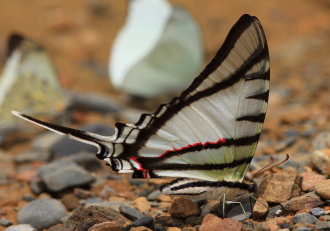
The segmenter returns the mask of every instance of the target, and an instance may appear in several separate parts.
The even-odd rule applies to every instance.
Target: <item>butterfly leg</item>
[[[236,203],[240,204],[241,208],[242,208],[243,212],[247,218],[248,220],[249,218],[249,216],[246,212],[241,202],[231,201],[226,201],[226,204],[235,204],[233,203],[238,204]]]

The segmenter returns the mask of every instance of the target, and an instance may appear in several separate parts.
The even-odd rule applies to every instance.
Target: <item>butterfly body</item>
[[[259,20],[255,17],[243,15],[233,27],[229,33],[223,45],[213,59],[187,89],[169,103],[161,105],[154,114],[142,114],[137,124],[130,124],[116,123],[116,133],[112,136],[103,136],[44,122],[17,112],[13,113],[24,119],[58,133],[98,147],[97,157],[107,162],[114,171],[121,173],[133,173],[132,178],[152,178],[169,177],[180,178],[160,188],[163,193],[174,196],[178,195],[191,198],[208,199],[220,199],[225,195],[226,199],[235,201],[248,196],[256,190],[254,184],[243,183],[245,174],[253,157],[261,132],[267,109],[269,90],[269,56],[266,38]]]

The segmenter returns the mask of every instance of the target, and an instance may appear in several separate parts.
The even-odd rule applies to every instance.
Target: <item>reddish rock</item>
[[[262,218],[266,215],[269,210],[268,203],[262,198],[258,198],[258,201],[257,199],[256,203],[253,208],[253,218],[256,220],[258,220]]]
[[[325,176],[312,172],[304,172],[299,175],[301,176],[303,180],[302,181],[302,190],[310,192],[310,191],[314,191],[315,187],[316,186],[314,185],[323,180],[325,180]]]
[[[79,188],[74,188],[74,192],[73,192],[78,198],[82,199],[86,199],[91,197],[94,196],[94,195],[95,194],[90,191]]]
[[[320,182],[319,182],[315,185],[315,189],[316,193],[324,199],[329,200],[330,198],[330,180],[328,179],[329,180],[324,180]]]
[[[119,226],[116,221],[113,221],[109,222],[104,222],[93,225],[92,227],[87,230],[89,231],[122,231],[123,227]]]
[[[330,173],[328,167],[330,164],[330,149],[324,149],[322,150],[315,150],[312,155],[312,162],[314,166],[324,174],[328,174]]]
[[[198,205],[194,202],[188,199],[180,197],[175,197],[172,202],[169,211],[172,217],[179,218],[185,218],[189,216],[196,215],[198,215],[200,212],[201,211]]]
[[[269,203],[279,203],[284,202],[292,198],[300,195],[301,191],[301,183],[302,179],[298,175],[297,171],[293,167],[289,167],[282,172],[273,174],[273,175],[267,177],[260,183],[258,191],[259,197],[265,199]]]
[[[202,223],[200,227],[200,231],[239,231],[243,230],[243,226],[242,223],[236,220],[228,218],[223,219],[216,216],[212,214],[209,214],[205,216]]]
[[[75,195],[72,193],[64,195],[61,199],[62,204],[69,210],[71,211],[72,210],[79,206],[79,198]]]
[[[153,230],[144,226],[140,226],[138,227],[133,227],[129,230],[132,231],[151,231]]]
[[[141,197],[137,198],[134,202],[134,207],[138,210],[143,213],[144,212],[150,212],[151,208],[151,206],[149,202],[146,197]]]
[[[308,208],[314,208],[318,206],[323,205],[324,203],[320,198],[319,196],[312,192],[299,197],[294,198],[289,201],[282,203],[281,204],[285,210],[290,211],[296,211]]]

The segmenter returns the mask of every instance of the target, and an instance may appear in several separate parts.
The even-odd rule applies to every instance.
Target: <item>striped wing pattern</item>
[[[117,131],[115,135],[107,137],[42,122],[22,114],[16,113],[20,117],[59,133],[81,141],[92,144],[98,147],[98,157],[107,161],[114,171],[122,172],[134,172],[133,177],[139,178],[170,177],[183,177],[199,179],[207,181],[222,181],[241,182],[253,157],[265,117],[269,91],[269,56],[266,38],[258,18],[247,15],[243,15],[230,31],[223,45],[214,58],[188,88],[178,97],[173,99],[170,103],[161,105],[154,114],[143,114],[140,119],[135,125],[118,123],[116,125]]]

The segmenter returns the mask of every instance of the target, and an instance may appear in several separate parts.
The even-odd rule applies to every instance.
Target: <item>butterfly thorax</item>
[[[254,183],[248,183],[224,181],[205,181],[196,179],[188,178],[180,178],[170,183],[163,185],[160,189],[161,192],[167,195],[172,196],[179,196],[191,199],[204,199],[208,200],[210,199],[219,200],[223,200],[223,196],[225,195],[226,200],[233,201],[238,201],[251,196],[252,194],[256,192],[256,188]]]

